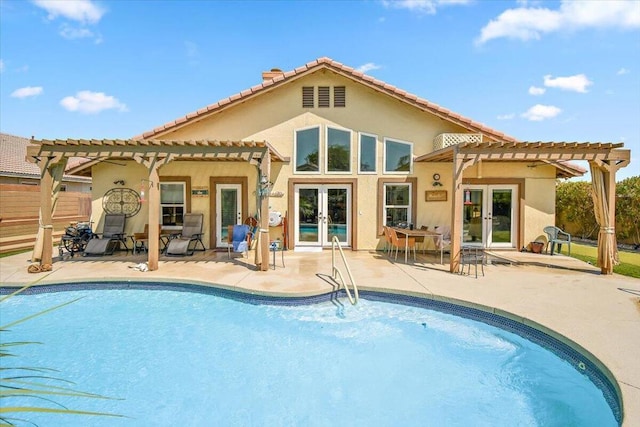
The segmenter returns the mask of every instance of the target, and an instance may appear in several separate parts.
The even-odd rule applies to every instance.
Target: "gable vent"
[[[302,107],[305,108],[313,108],[314,106],[314,87],[312,86],[310,87],[303,87],[302,90]]]
[[[318,89],[318,107],[330,107],[330,87],[326,86],[319,86]]]
[[[335,87],[334,88],[334,107],[345,107],[346,105],[346,90],[345,86],[337,86]]]

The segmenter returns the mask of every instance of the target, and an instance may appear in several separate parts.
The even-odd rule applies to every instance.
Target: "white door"
[[[218,184],[216,187],[216,222],[217,226],[216,235],[216,247],[226,247],[227,243],[228,225],[242,224],[242,188],[241,184]]]
[[[319,247],[330,246],[333,236],[337,236],[340,242],[346,246],[350,246],[350,227],[351,195],[350,186],[342,185],[296,185],[294,197],[295,209],[294,234],[294,242],[297,247]]]
[[[476,245],[488,248],[516,248],[517,215],[517,203],[518,197],[516,185],[468,185],[463,187],[463,244]]]

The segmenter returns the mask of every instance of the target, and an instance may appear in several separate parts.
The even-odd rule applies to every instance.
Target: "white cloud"
[[[587,93],[587,87],[593,84],[584,74],[573,75],[575,76],[562,77],[558,77],[554,78],[550,75],[544,75],[544,85],[547,87],[551,87],[558,88],[562,90],[573,91],[583,93]]]
[[[36,96],[40,95],[43,91],[43,87],[34,87],[28,86],[15,90],[11,95],[11,97],[20,98],[24,98]]]
[[[79,28],[75,28],[70,26],[66,24],[62,24],[60,28],[60,34],[63,38],[70,39],[90,38],[94,37],[94,33],[90,30],[83,27]]]
[[[128,111],[127,106],[114,97],[106,95],[102,92],[80,91],[74,96],[67,96],[60,101],[60,105],[69,111],[78,112],[89,114],[93,114],[98,113],[104,110],[115,109],[121,112],[125,112]]]
[[[589,28],[640,29],[640,2],[620,0],[599,1],[578,1],[562,0],[560,8],[556,10],[539,7],[522,7],[506,10],[482,28],[479,37],[475,40],[476,44],[482,44],[490,40],[502,37],[523,40],[540,39],[543,34],[559,31],[567,31]]]
[[[2,71],[3,73],[5,68],[3,60],[0,59],[0,74]]]
[[[616,74],[618,75],[622,75],[630,73],[630,70],[627,69],[623,67],[624,68],[619,69]]]
[[[369,62],[357,68],[356,71],[358,71],[366,74],[368,72],[374,70],[380,69],[382,67],[381,66],[374,63]]]
[[[510,114],[498,115],[497,118],[499,120],[510,120],[514,118],[515,116],[515,114],[513,113],[508,113]]]
[[[550,106],[546,105],[537,104],[529,109],[524,113],[520,115],[523,117],[531,121],[541,121],[547,119],[553,118],[560,114],[563,111],[559,108],[554,106]]]
[[[35,5],[46,10],[49,14],[47,19],[54,20],[59,16],[85,24],[94,24],[100,21],[105,12],[105,10],[90,0],[32,0]]]
[[[383,0],[382,3],[386,8],[406,9],[420,13],[435,14],[438,7],[453,5],[464,5],[469,4],[472,0]]]
[[[538,87],[532,86],[531,86],[528,91],[529,94],[532,95],[536,96],[544,94],[546,91],[546,89]]]

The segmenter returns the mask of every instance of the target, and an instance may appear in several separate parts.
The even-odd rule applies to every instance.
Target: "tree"
[[[619,239],[631,239],[637,248],[640,244],[640,176],[634,176],[626,179],[616,184],[616,234]]]
[[[556,189],[556,217],[562,219],[575,225],[578,233],[583,239],[596,237],[595,233],[598,229],[598,225],[595,219],[591,182],[580,181],[576,182],[559,182]]]

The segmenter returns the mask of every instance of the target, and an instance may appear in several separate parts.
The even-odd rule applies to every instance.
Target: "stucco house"
[[[93,218],[98,222],[110,208],[104,197],[115,189],[130,189],[132,213],[126,223],[127,234],[143,230],[145,224],[160,223],[164,229],[179,229],[184,212],[203,212],[206,248],[226,248],[226,225],[243,222],[249,216],[261,217],[262,249],[267,250],[267,240],[281,239],[290,250],[314,252],[330,246],[330,238],[337,235],[343,246],[356,250],[382,249],[384,242],[382,226],[403,223],[452,230],[451,271],[457,269],[457,252],[463,243],[496,250],[517,251],[542,233],[543,226],[554,224],[556,178],[579,176],[586,171],[570,163],[573,159],[587,160],[604,171],[606,183],[615,182],[615,170],[628,164],[630,153],[619,143],[523,142],[328,58],[320,58],[288,72],[274,69],[262,73],[261,83],[128,140],[41,140],[30,153],[34,159],[48,157],[48,163],[38,160],[43,170],[69,156],[79,156],[91,159],[79,168],[93,176]],[[157,251],[150,251],[150,268],[157,268]]]

